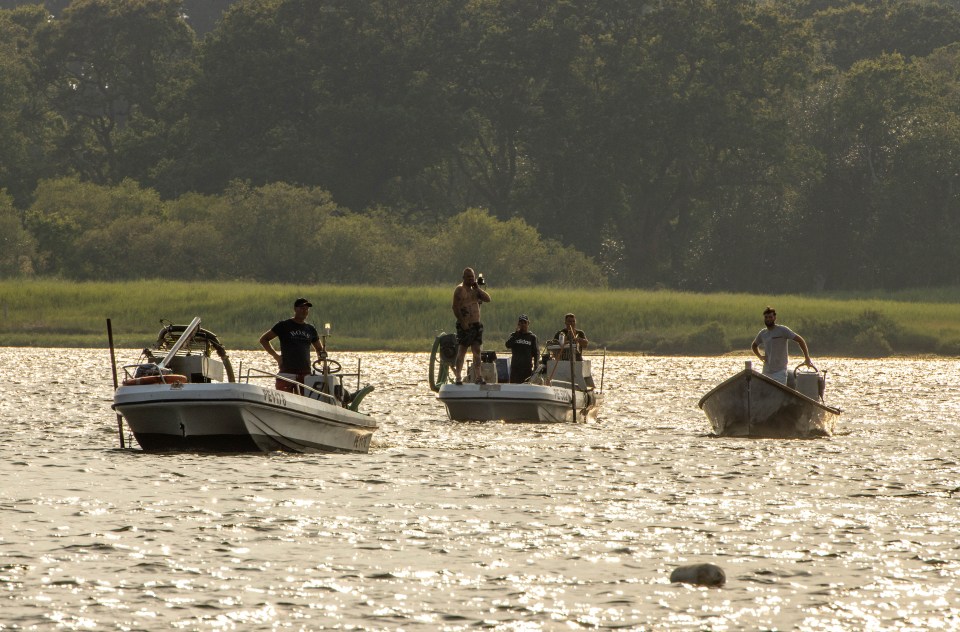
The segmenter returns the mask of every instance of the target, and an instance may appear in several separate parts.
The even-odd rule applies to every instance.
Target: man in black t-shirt
[[[538,364],[538,341],[536,335],[529,331],[529,318],[522,313],[518,318],[518,322],[516,330],[508,339],[505,344],[512,352],[510,371],[510,383],[523,383],[532,375]]]
[[[276,360],[281,373],[293,374],[295,379],[302,383],[311,370],[310,349],[311,345],[317,350],[318,356],[321,360],[327,355],[315,327],[305,322],[312,304],[306,298],[298,298],[294,303],[294,317],[278,322],[260,337],[259,341],[264,350]],[[295,390],[294,384],[277,379],[276,389],[291,392]],[[271,342],[275,337],[280,339],[280,354],[276,351]]]

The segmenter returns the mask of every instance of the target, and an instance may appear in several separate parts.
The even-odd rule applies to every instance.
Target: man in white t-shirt
[[[784,325],[776,324],[776,310],[768,306],[763,312],[765,328],[758,333],[752,345],[752,351],[763,363],[762,373],[783,384],[787,384],[787,374],[789,361],[788,352],[788,344],[790,340],[795,340],[804,354],[805,360],[804,365],[812,366],[807,345],[803,338]]]

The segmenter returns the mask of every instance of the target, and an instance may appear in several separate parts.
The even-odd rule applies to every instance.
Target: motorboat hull
[[[698,404],[707,416],[716,435],[739,437],[801,438],[829,436],[833,434],[841,409],[828,406],[749,368],[736,374],[707,393]]]
[[[444,405],[451,421],[487,421],[498,420],[516,422],[567,422],[595,420],[601,401],[600,395],[592,391],[572,390],[569,386],[526,384],[465,384],[461,385],[447,384],[440,387],[437,397]]]
[[[267,451],[312,452],[367,452],[376,424],[369,416],[327,402],[250,383],[189,383],[122,386],[115,392],[113,408],[122,415],[137,441],[145,451],[193,451],[216,452]]]

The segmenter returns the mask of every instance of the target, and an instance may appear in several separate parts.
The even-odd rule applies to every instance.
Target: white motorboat
[[[167,325],[160,333],[155,349],[145,349],[139,363],[123,367],[125,378],[115,392],[113,407],[125,420],[137,441],[145,451],[200,451],[223,452],[255,451],[324,452],[367,452],[377,424],[371,417],[356,410],[362,399],[373,387],[359,388],[359,366],[356,374],[344,374],[338,361],[330,359],[314,365],[314,374],[306,376],[302,385],[288,376],[250,368],[238,382],[227,354],[216,335],[199,327],[199,316],[188,326]],[[301,392],[286,392],[275,389],[277,379],[289,382]],[[351,395],[344,386],[344,377],[357,377],[358,390]]]
[[[450,420],[458,421],[574,422],[595,420],[602,400],[602,377],[600,391],[595,388],[591,372],[591,361],[560,359],[546,357],[534,375],[524,383],[515,384],[509,383],[507,359],[497,359],[494,352],[482,353],[481,372],[484,377],[484,384],[463,383],[458,385],[450,382],[449,369],[456,356],[456,341],[452,334],[440,334],[435,342],[430,360],[430,380],[439,400],[445,407]],[[473,375],[469,361],[463,374]]]
[[[754,370],[751,362],[747,361],[743,370],[718,385],[701,398],[698,405],[705,412],[717,436],[784,438],[805,438],[829,436],[834,432],[836,421],[842,411],[838,408],[826,405],[823,400],[825,376],[814,367],[812,371],[800,372],[799,367],[791,375],[792,385],[784,385]]]

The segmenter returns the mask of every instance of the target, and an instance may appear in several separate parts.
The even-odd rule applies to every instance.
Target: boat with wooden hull
[[[703,396],[698,405],[707,416],[716,435],[735,437],[805,438],[832,436],[841,409],[825,405],[815,388],[801,392],[757,372],[748,363],[746,368],[720,384]],[[820,393],[822,393],[822,376],[820,376]]]
[[[595,388],[591,370],[591,361],[552,358],[545,355],[536,372],[525,383],[509,383],[509,367],[505,359],[497,359],[494,352],[481,353],[481,370],[485,383],[479,384],[466,383],[457,385],[449,381],[449,368],[456,356],[456,341],[452,334],[441,334],[435,341],[430,360],[430,387],[437,392],[437,398],[445,407],[449,418],[454,421],[495,421],[557,423],[595,421],[602,401],[602,377],[600,390]],[[468,363],[464,374],[473,375],[472,367]]]
[[[189,327],[169,326],[160,333],[157,351],[167,351],[167,356],[158,362],[151,351],[145,350],[147,361],[125,367],[127,378],[115,391],[113,407],[123,418],[144,451],[242,452],[247,451],[331,452],[367,452],[377,424],[371,417],[356,410],[360,401],[373,388],[368,386],[351,395],[343,387],[343,378],[360,374],[342,374],[339,363],[330,359],[327,371],[306,376],[302,386],[287,375],[249,369],[241,380],[236,382],[228,357],[214,334],[199,328],[199,317]],[[287,381],[300,392],[281,391],[275,388],[276,379]],[[220,359],[210,356],[210,349],[217,349]]]

